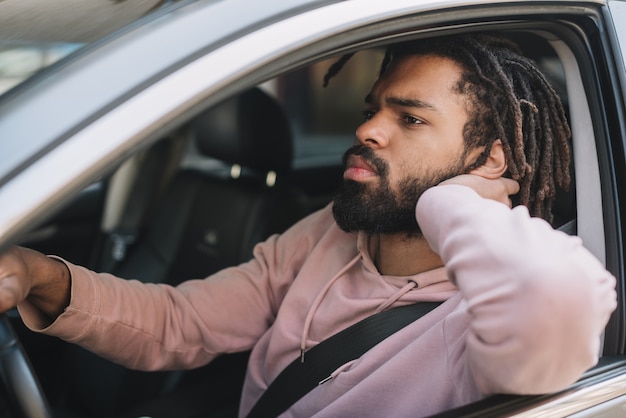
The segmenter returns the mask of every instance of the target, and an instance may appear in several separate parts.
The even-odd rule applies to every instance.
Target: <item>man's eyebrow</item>
[[[427,102],[417,99],[404,98],[396,97],[389,97],[385,99],[386,104],[406,107],[412,107],[422,109],[426,109],[435,111],[439,111],[435,106]],[[372,94],[368,94],[365,99],[365,104],[374,104],[378,102],[378,101]]]
[[[422,109],[426,109],[435,111],[439,111],[435,106],[427,102],[418,99],[414,99],[393,97],[388,97],[390,98],[385,99],[386,103],[390,105],[395,105],[405,107],[410,107]]]

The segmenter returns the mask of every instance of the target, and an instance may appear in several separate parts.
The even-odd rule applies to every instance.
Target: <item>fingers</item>
[[[501,178],[497,180],[501,181],[504,185],[508,196],[514,195],[518,193],[520,189],[520,186],[518,182],[509,178],[501,177]]]
[[[15,275],[6,277],[0,279],[0,313],[8,311],[24,300],[26,296],[26,292],[22,283]]]
[[[450,184],[457,184],[466,186],[471,188],[484,198],[497,201],[506,205],[512,207],[510,196],[517,194],[520,189],[519,182],[508,178],[502,177],[491,179],[481,176],[473,174],[464,174],[452,178],[440,183],[441,185]]]
[[[502,177],[496,180],[500,183],[503,188],[503,192],[493,198],[498,201],[506,205],[510,208],[514,205],[510,196],[514,195],[518,193],[520,189],[519,183],[517,181],[507,178]]]
[[[0,312],[4,312],[11,309],[21,302],[25,299],[29,291],[30,282],[27,278],[25,262],[22,256],[19,248],[15,247],[5,253],[0,255]]]

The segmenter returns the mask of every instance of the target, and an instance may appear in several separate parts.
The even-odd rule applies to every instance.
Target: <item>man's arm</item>
[[[184,282],[176,288],[168,285],[147,283],[119,278],[107,273],[98,273],[62,260],[57,260],[25,248],[14,248],[0,259],[2,278],[0,288],[4,308],[8,309],[17,306],[25,325],[33,331],[45,333],[79,345],[108,359],[133,369],[149,370],[190,368],[204,365],[220,353],[250,349],[273,318],[266,295],[269,286],[270,271],[262,262],[253,261],[239,268],[227,269],[206,279]],[[244,306],[255,306],[255,310],[247,310],[234,301],[240,302]],[[271,252],[273,243],[264,245]]]
[[[175,287],[163,284],[144,283],[128,278],[119,278],[107,273],[98,273],[62,260],[57,261],[26,249],[15,249],[0,260],[0,272],[7,291],[0,290],[7,300],[3,306],[7,309],[17,304],[24,323],[32,330],[52,335],[81,346],[102,356],[131,368],[147,370],[199,367],[219,354],[250,349],[273,322],[277,309],[298,270],[320,238],[332,223],[332,215],[329,207],[306,218],[279,236],[275,235],[255,247],[253,260],[239,266],[225,269],[204,279],[190,280]]]
[[[449,275],[459,288],[467,301],[467,309],[472,319],[466,342],[466,353],[469,371],[483,393],[511,393],[526,394],[550,392],[562,389],[579,378],[584,371],[595,364],[599,354],[600,336],[616,304],[615,279],[583,246],[581,240],[552,229],[545,221],[530,217],[524,207],[511,208],[482,197],[473,188],[456,185],[438,186],[426,192],[417,204],[417,219],[432,248],[442,257]]]
[[[0,312],[4,312],[16,306],[25,300],[29,302],[52,322],[58,317],[69,304],[71,279],[67,267],[62,263],[30,249],[19,247],[15,247],[0,256]]]

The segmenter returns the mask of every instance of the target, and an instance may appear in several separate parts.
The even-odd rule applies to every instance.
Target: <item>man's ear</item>
[[[469,173],[477,175],[489,179],[496,179],[502,177],[507,170],[506,158],[501,140],[497,139],[492,144],[489,155],[483,165],[471,170]]]

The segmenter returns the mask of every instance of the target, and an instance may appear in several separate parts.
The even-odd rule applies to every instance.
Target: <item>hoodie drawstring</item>
[[[322,301],[332,285],[348,270],[360,259],[361,255],[357,254],[354,258],[335,275],[323,288],[314,301],[306,317],[300,346],[300,355],[301,363],[304,363],[304,356],[306,349],[306,342],[314,315]]]
[[[407,284],[400,289],[393,295],[378,307],[375,313],[378,313],[383,311],[390,307],[394,303],[404,295],[413,289],[418,287],[418,283],[413,280],[409,280]]]
[[[352,267],[353,267],[362,255],[358,254],[345,266],[328,282],[327,282],[314,301],[306,317],[300,345],[300,359],[301,363],[304,363],[306,347],[306,343],[312,322],[314,316],[322,301],[334,283]],[[413,280],[409,280],[408,283],[401,288],[377,308],[376,313],[382,312],[411,290],[418,287],[418,283]]]

